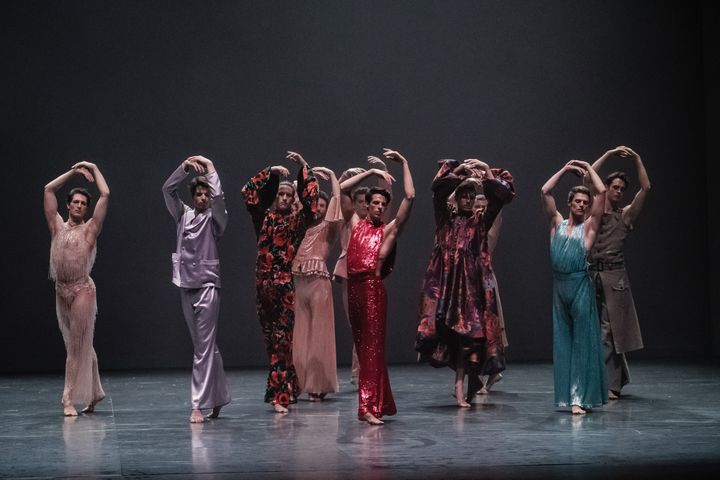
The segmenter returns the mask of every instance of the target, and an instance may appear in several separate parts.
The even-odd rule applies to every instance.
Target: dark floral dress
[[[495,180],[483,180],[483,188],[488,204],[486,213],[466,216],[451,212],[447,205],[448,197],[466,177],[451,173],[459,164],[455,161],[445,161],[432,183],[436,228],[433,252],[425,275],[421,294],[420,317],[415,347],[421,361],[427,361],[435,367],[449,366],[455,370],[457,358],[462,358],[471,373],[478,375],[499,373],[506,368],[502,335],[503,329],[498,317],[495,283],[488,246],[487,234],[503,205],[511,201],[514,195],[512,176],[506,171],[493,169]]]
[[[258,240],[256,268],[256,309],[262,329],[270,366],[264,402],[285,406],[295,402],[299,393],[296,373],[292,361],[292,340],[294,325],[294,309],[295,293],[291,269],[293,259],[309,225],[313,222],[317,207],[318,187],[316,179],[310,174],[307,167],[300,168],[297,184],[302,208],[284,212],[270,210],[279,189],[279,176],[270,172],[269,166],[249,180],[242,189],[245,204],[251,215]]]

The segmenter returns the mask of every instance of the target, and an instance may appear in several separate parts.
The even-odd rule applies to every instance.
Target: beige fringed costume
[[[93,346],[94,326],[97,309],[95,284],[89,274],[95,261],[96,245],[87,242],[87,232],[90,221],[76,225],[65,222],[58,216],[56,229],[52,238],[50,254],[50,278],[56,282],[56,311],[67,354],[65,372],[65,384],[62,399],[64,405],[75,404],[95,404],[104,398],[105,394],[100,383],[97,358]]]

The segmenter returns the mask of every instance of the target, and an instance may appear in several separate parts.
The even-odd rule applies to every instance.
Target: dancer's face
[[[365,218],[368,213],[368,206],[365,198],[365,194],[361,193],[356,195],[353,201],[353,207],[356,214],[361,218]]]
[[[573,217],[576,223],[580,223],[584,220],[586,215],[589,210],[591,204],[590,197],[586,194],[577,192],[579,193],[575,193],[573,197],[569,203],[570,213]]]
[[[88,208],[88,199],[83,195],[79,193],[75,193],[72,197],[71,201],[67,204],[69,215],[76,223],[81,222],[84,218],[87,212]]]
[[[193,195],[193,200],[195,209],[200,212],[206,211],[210,206],[210,193],[209,189],[203,186],[197,186]]]
[[[319,221],[325,218],[327,210],[327,203],[325,199],[323,198],[318,198],[317,203],[317,208],[315,216],[315,219]]]
[[[370,202],[367,207],[368,211],[368,215],[371,221],[375,223],[382,221],[382,217],[387,207],[387,201],[382,194],[373,194],[371,198]]]
[[[607,197],[611,204],[616,205],[622,200],[626,187],[625,183],[622,179],[618,178],[614,178],[610,184],[607,189]]]
[[[290,186],[286,185],[280,185],[277,195],[276,199],[277,199],[276,207],[278,211],[285,212],[289,212],[294,202],[294,190]]]
[[[484,214],[487,208],[488,203],[487,198],[483,195],[478,195],[475,199],[473,209],[476,213]]]
[[[456,196],[456,202],[458,207],[458,211],[463,213],[472,212],[475,201],[475,195],[474,191],[470,190],[463,190],[458,192]]]

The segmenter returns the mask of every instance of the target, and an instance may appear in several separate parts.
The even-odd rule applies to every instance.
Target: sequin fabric
[[[378,265],[378,256],[383,239],[385,224],[375,226],[367,220],[360,220],[353,229],[347,252],[348,278],[348,306],[354,341],[358,356],[360,367],[358,386],[359,404],[357,417],[362,418],[367,412],[379,418],[385,415],[394,415],[397,411],[393,397],[386,362],[385,345],[387,314],[387,294],[381,277],[377,275]]]

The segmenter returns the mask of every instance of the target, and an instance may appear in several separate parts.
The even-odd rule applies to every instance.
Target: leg
[[[460,366],[464,360],[458,359],[455,375],[454,394],[458,406],[464,408],[468,408],[472,406],[465,399],[464,388],[465,366]]]
[[[313,314],[311,306],[312,286],[310,279],[300,276],[294,277],[295,287],[295,319],[293,333],[293,364],[295,368],[298,380],[298,396],[304,392],[312,393],[316,392],[312,388],[308,389],[307,382],[310,366],[310,355],[315,341],[312,330]]]
[[[104,398],[105,394],[100,384],[97,368],[97,358],[92,346],[96,311],[96,302],[94,285],[90,279],[87,284],[76,289],[73,298],[64,299],[58,310],[58,314],[62,316],[61,324],[65,327],[64,336],[67,352],[65,386],[65,391],[63,397],[64,411],[65,415],[78,415],[73,404],[80,403],[92,406]]]
[[[263,331],[267,333],[266,343],[269,347],[268,352],[270,359],[270,370],[268,376],[265,402],[280,406],[286,409],[289,404],[295,402],[298,389],[296,373],[292,361],[292,347],[294,323],[294,306],[295,292],[292,282],[276,285],[268,282],[267,288],[262,288],[260,302],[262,307],[257,311],[261,316]],[[282,410],[275,407],[275,411]]]
[[[351,371],[351,378],[350,383],[356,386],[358,382],[359,370],[359,362],[356,347],[353,340],[352,350]],[[342,298],[345,315],[348,324],[352,331],[352,326],[350,322],[348,306],[348,283],[346,279],[342,284]]]
[[[230,397],[224,371],[222,357],[216,344],[217,323],[220,299],[218,290],[213,285],[197,289],[181,289],[181,299],[186,322],[192,339],[194,348],[192,380],[191,385],[191,409],[200,413],[202,409],[212,409],[211,418],[219,416],[220,408],[230,402]],[[192,413],[191,422],[198,423],[197,413]]]

